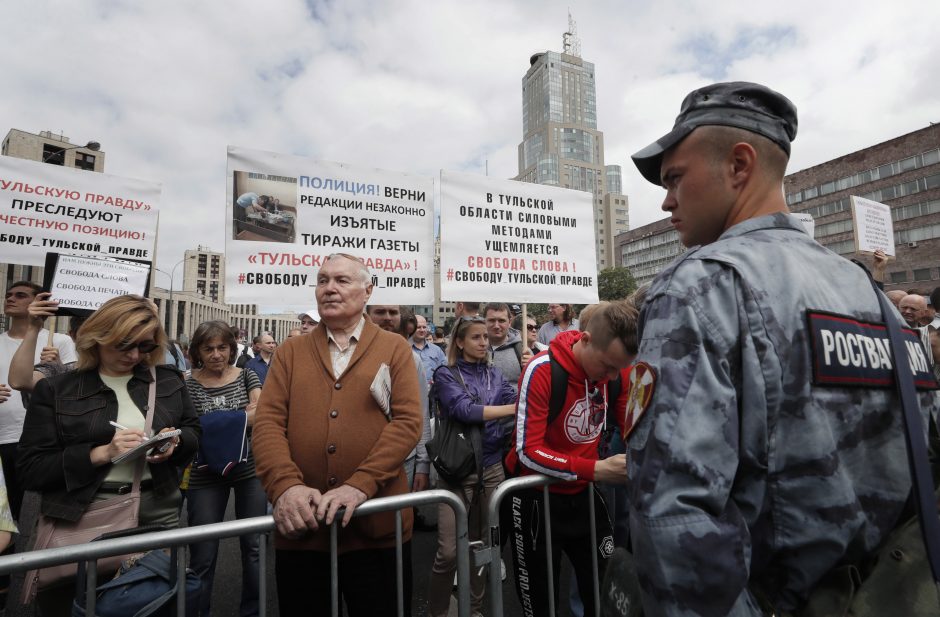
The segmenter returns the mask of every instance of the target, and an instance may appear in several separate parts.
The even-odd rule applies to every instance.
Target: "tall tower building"
[[[563,35],[563,52],[546,51],[534,54],[530,59],[530,68],[522,79],[523,101],[523,139],[518,151],[519,167],[518,180],[593,192],[596,260],[599,270],[615,265],[613,237],[629,229],[628,199],[622,192],[620,166],[604,164],[603,133],[597,129],[596,97],[594,64],[581,59],[575,23],[569,13],[569,29]]]

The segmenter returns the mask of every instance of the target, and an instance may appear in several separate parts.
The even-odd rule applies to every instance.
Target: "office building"
[[[940,125],[932,124],[924,128],[786,176],[783,183],[787,202],[792,212],[810,214],[814,220],[814,237],[821,244],[847,258],[856,258],[870,266],[872,256],[857,254],[850,196],[858,196],[888,205],[891,209],[896,255],[889,263],[885,282],[887,289],[917,289],[927,292],[940,284]],[[650,280],[667,264],[684,250],[667,218],[620,235],[617,239],[617,248],[622,264],[630,268],[638,283]]]
[[[69,137],[49,131],[41,131],[38,135],[17,129],[10,129],[4,139],[0,151],[3,155],[57,165],[98,172],[104,172],[105,155],[97,142],[88,142],[83,146],[71,144]]]
[[[208,320],[222,320],[242,330],[248,338],[269,331],[278,342],[284,340],[292,328],[299,327],[298,315],[294,313],[261,314],[256,304],[224,304],[225,254],[200,245],[195,249],[185,250],[183,259],[176,263],[170,272],[160,271],[170,277],[178,266],[183,265],[183,278],[182,289],[169,291],[156,287],[151,294],[158,306],[161,319],[170,338],[187,342],[199,324]]]
[[[582,59],[574,22],[569,15],[569,30],[563,36],[563,52],[548,51],[534,54],[530,59],[530,67],[522,81],[523,105],[523,139],[518,148],[518,180],[591,192],[594,196],[594,225],[596,261],[599,270],[615,265],[614,238],[620,233],[629,229],[628,200],[622,193],[619,165],[605,165],[603,135],[597,128],[595,69],[593,64]]]
[[[187,250],[184,254],[184,272],[183,289],[187,289],[207,297],[214,302],[221,302],[224,297],[225,261],[223,253],[213,251],[207,247],[200,246],[195,250]]]
[[[17,129],[10,129],[4,138],[0,150],[2,155],[91,171],[104,172],[105,155],[97,142],[87,142],[85,146],[79,146],[70,143],[70,138],[61,134],[55,134],[50,131],[41,131],[38,135]],[[22,264],[0,263],[0,293],[5,294],[8,287],[13,282],[27,280],[39,284],[43,283],[44,270],[43,266],[33,266]],[[64,333],[67,328],[67,320],[58,320],[56,330]],[[8,326],[4,317],[0,314],[0,330],[5,330]]]

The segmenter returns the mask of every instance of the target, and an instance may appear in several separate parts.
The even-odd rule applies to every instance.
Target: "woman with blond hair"
[[[91,503],[129,492],[138,459],[112,465],[111,460],[143,443],[149,392],[155,374],[155,398],[151,434],[181,429],[181,435],[167,440],[167,450],[148,452],[140,485],[139,524],[177,526],[179,518],[179,472],[197,452],[201,427],[183,380],[177,370],[162,366],[166,337],[152,303],[141,296],[127,295],[108,300],[86,321],[76,336],[77,370],[38,381],[27,411],[18,453],[26,489],[41,492],[41,511],[44,516],[77,522]],[[43,615],[69,614],[72,596],[55,587],[38,595]]]

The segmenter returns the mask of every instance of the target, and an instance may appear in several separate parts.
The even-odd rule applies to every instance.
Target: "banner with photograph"
[[[592,193],[549,186],[454,172],[441,172],[441,299],[452,301],[476,301],[596,303],[598,299]]]
[[[128,258],[150,262],[154,261],[154,253],[161,188],[157,183],[120,177],[0,155],[0,254],[4,262],[37,266],[44,265],[47,252]]]
[[[229,146],[227,178],[225,302],[292,305],[308,307],[314,303],[317,274],[326,257],[337,252],[361,258],[372,273],[374,288],[370,302],[377,304],[433,304],[433,180],[425,177]]]
[[[873,253],[877,250],[882,250],[887,256],[896,256],[893,229],[893,224],[890,207],[884,204],[856,196],[851,196],[852,213],[855,230],[855,239],[856,251]]]

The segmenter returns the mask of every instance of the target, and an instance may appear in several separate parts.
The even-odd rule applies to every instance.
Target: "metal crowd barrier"
[[[268,534],[275,529],[273,515],[265,516],[142,534],[53,549],[26,552],[0,557],[0,575],[69,563],[90,562],[105,557],[146,551],[161,548],[185,546],[196,542],[220,539],[250,534]],[[356,508],[353,516],[364,516],[392,510],[396,510],[396,534],[398,598],[398,616],[403,617],[403,581],[401,508],[439,503],[448,504],[455,513],[456,523],[458,595],[458,616],[470,617],[470,557],[466,508],[458,495],[446,490],[427,490],[422,492],[368,500]],[[337,524],[342,518],[342,510],[337,514],[331,527],[331,588],[332,616],[338,617]],[[176,615],[185,615],[186,559],[177,559],[177,580]],[[86,615],[95,615],[97,568],[87,567],[86,594]],[[262,616],[266,610],[266,541],[260,542],[260,586],[259,605]]]
[[[490,597],[490,609],[493,617],[503,617],[503,605],[501,577],[501,559],[502,547],[501,543],[500,518],[501,503],[506,495],[521,490],[542,487],[544,524],[546,541],[548,596],[549,617],[556,616],[553,564],[550,557],[552,553],[551,523],[549,503],[549,485],[563,482],[560,480],[540,475],[533,475],[504,480],[494,491],[490,501],[486,519],[489,530],[490,544],[477,550],[475,554],[475,566],[488,565],[488,575],[487,592]],[[595,608],[595,617],[600,617],[600,582],[598,578],[598,558],[596,550],[592,550],[593,591]],[[597,532],[595,524],[594,484],[589,482],[587,494],[589,502],[590,537],[593,548],[597,546]]]

